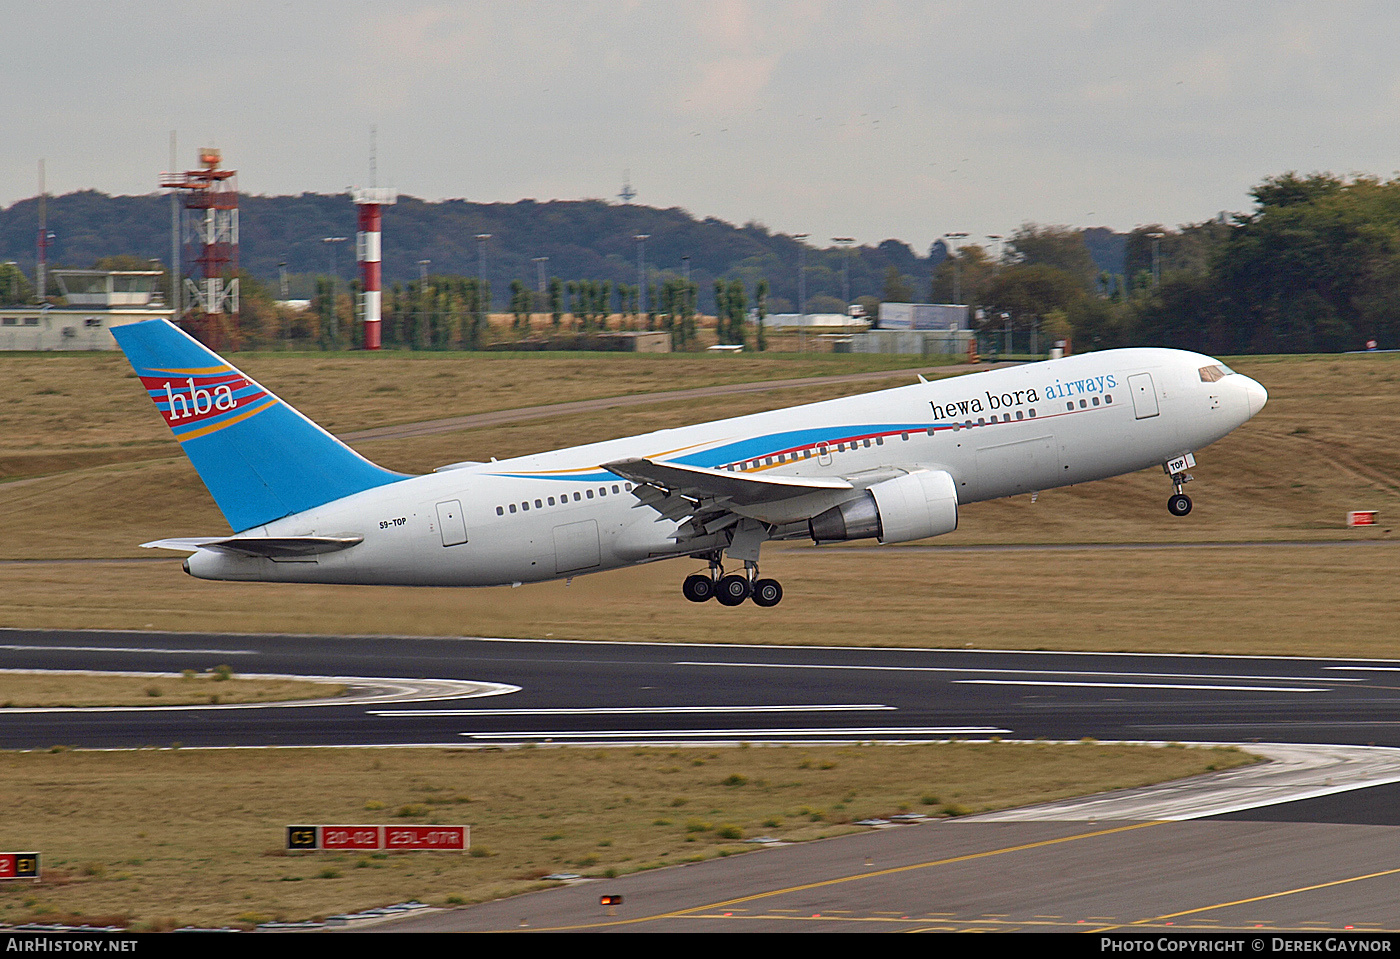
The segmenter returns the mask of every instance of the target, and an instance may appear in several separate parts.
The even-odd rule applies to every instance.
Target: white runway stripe
[[[777,736],[839,736],[844,738],[866,736],[903,735],[944,735],[951,736],[1008,734],[1010,730],[994,727],[949,726],[950,727],[812,727],[757,729],[643,730],[568,730],[525,732],[462,732],[457,735],[470,738],[495,740],[540,739],[699,738],[706,737],[765,738]]]
[[[13,651],[42,651],[120,653],[152,653],[230,655],[259,655],[257,650],[191,649],[179,648],[143,647],[65,646],[6,644],[0,646],[0,650]]]
[[[1323,682],[1329,683],[1364,682],[1362,678],[1340,677],[1285,676],[1219,674],[1148,673],[1131,671],[1055,670],[1034,670],[987,668],[900,666],[828,664],[763,663],[707,661],[681,661],[673,664],[679,666],[845,670],[871,671],[911,672],[1053,676],[1115,676],[1158,679],[1172,679],[1258,681]]]
[[[1147,689],[1162,689],[1228,691],[1293,692],[1300,693],[1326,691],[1321,687],[1243,686],[1204,684],[1129,683],[1014,680],[980,679],[963,679],[952,681],[957,684],[1007,685],[1020,686],[1051,687]]]
[[[877,711],[893,710],[897,707],[881,704],[827,704],[823,705],[762,705],[639,707],[477,709],[463,710],[383,710],[369,711],[371,715],[391,717],[469,716],[622,715],[732,713]]]

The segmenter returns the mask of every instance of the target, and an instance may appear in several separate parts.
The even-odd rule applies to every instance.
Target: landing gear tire
[[[751,598],[755,604],[761,607],[774,607],[782,600],[783,591],[779,582],[773,579],[759,579],[753,586]]]
[[[727,606],[739,606],[749,597],[750,593],[749,583],[746,577],[741,575],[728,575],[719,580],[716,597],[721,604]]]
[[[716,587],[713,579],[706,574],[698,573],[686,578],[683,584],[683,594],[687,600],[697,603],[703,603],[714,597],[716,593]]]
[[[1185,516],[1191,512],[1192,508],[1192,502],[1189,496],[1182,494],[1177,494],[1170,497],[1167,504],[1168,509],[1171,514],[1178,517]]]

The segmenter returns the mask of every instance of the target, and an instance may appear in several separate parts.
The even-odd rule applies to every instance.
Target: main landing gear
[[[719,557],[711,557],[709,573],[695,573],[685,579],[682,590],[687,600],[699,603],[707,601],[713,597],[722,605],[731,607],[738,606],[750,599],[760,607],[774,607],[781,601],[784,591],[776,579],[759,578],[757,562],[745,561],[745,573],[724,575]]]

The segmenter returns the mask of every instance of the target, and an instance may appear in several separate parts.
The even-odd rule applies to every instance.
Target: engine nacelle
[[[953,532],[957,526],[957,497],[955,484],[950,474],[944,471],[920,471],[873,485],[857,498],[827,510],[809,520],[809,533],[818,543],[876,537],[881,544],[905,542]]]

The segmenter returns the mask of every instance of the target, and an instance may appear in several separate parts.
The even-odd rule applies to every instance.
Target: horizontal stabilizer
[[[642,458],[620,460],[604,464],[602,468],[634,482],[654,486],[700,499],[723,498],[736,505],[745,506],[773,502],[812,493],[854,489],[851,484],[841,479],[806,478],[772,475],[759,476],[672,463],[661,463]]]
[[[195,537],[167,539],[140,544],[146,548],[159,548],[190,552],[202,549],[275,559],[299,558],[334,552],[350,548],[363,541],[362,535],[337,537],[307,536],[297,537]]]

